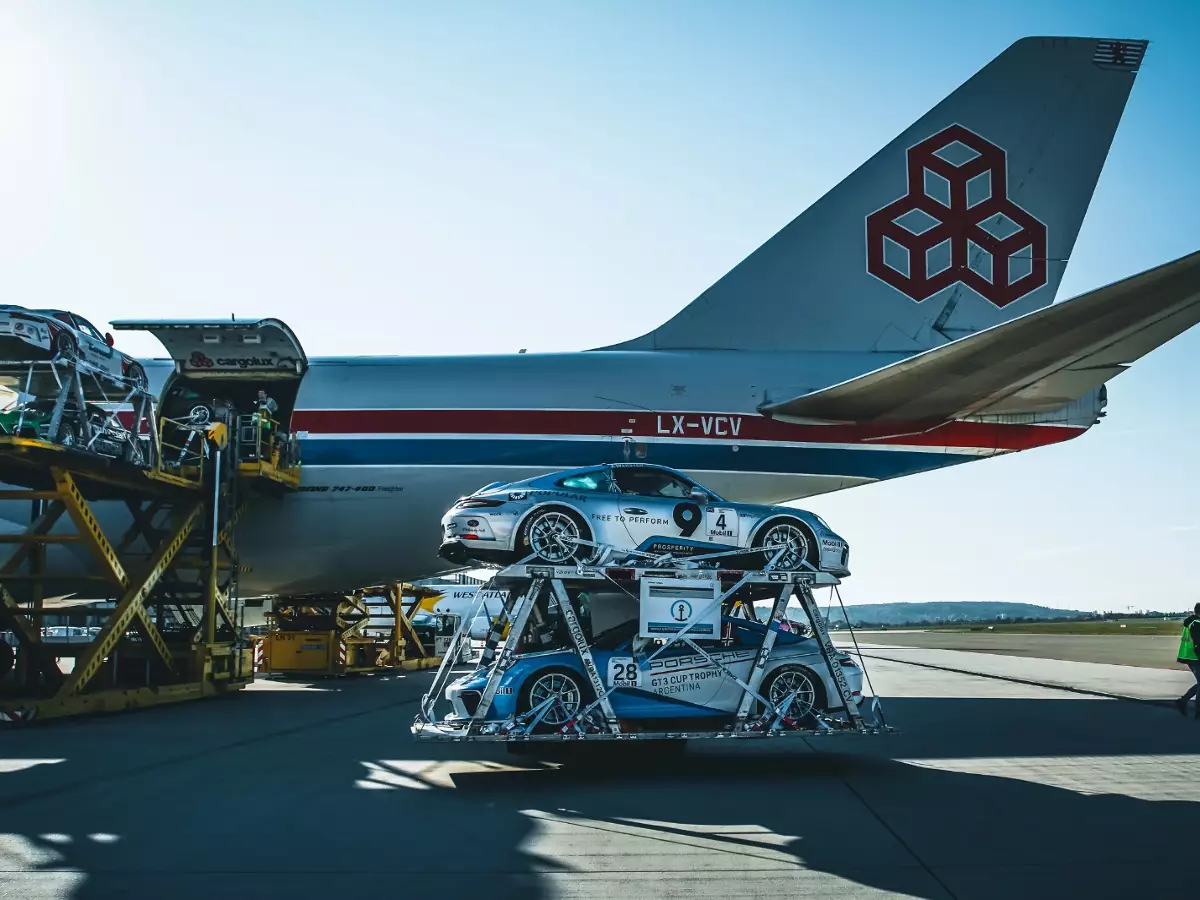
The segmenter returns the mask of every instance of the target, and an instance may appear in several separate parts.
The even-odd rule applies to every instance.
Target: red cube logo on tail
[[[1046,284],[1047,229],[1043,223],[1007,198],[1006,151],[960,125],[952,125],[907,150],[907,194],[866,217],[868,272],[919,303],[953,284],[963,283],[997,307],[1006,306]]]

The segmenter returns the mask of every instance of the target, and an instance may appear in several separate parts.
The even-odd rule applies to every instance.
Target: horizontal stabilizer
[[[848,422],[944,420],[982,414],[1034,413],[1058,409],[1086,395],[1123,371],[1134,361],[1200,321],[1200,251],[1167,264],[833,386],[803,396],[765,406],[759,411],[768,416],[811,421]]]

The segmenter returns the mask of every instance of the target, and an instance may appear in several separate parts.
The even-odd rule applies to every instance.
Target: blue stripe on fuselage
[[[626,461],[621,441],[593,441],[375,438],[362,440],[309,438],[300,441],[302,465],[343,467],[423,465],[466,466],[546,466],[549,470]],[[680,469],[822,475],[885,479],[931,470],[980,458],[974,455],[957,453],[845,448],[742,446],[735,452],[730,445],[708,445],[668,442],[651,444],[647,462]]]

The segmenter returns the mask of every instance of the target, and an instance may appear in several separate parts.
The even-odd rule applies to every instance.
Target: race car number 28
[[[634,659],[626,657],[625,658],[615,657],[609,659],[608,668],[608,683],[615,688],[639,687],[641,682],[641,674]]]

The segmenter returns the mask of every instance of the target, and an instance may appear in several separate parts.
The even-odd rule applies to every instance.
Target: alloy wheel
[[[581,698],[579,687],[570,677],[558,672],[552,672],[541,676],[534,683],[529,694],[531,710],[537,708],[548,700],[551,701],[541,717],[541,722],[553,726],[560,726],[565,724],[579,711]]]

